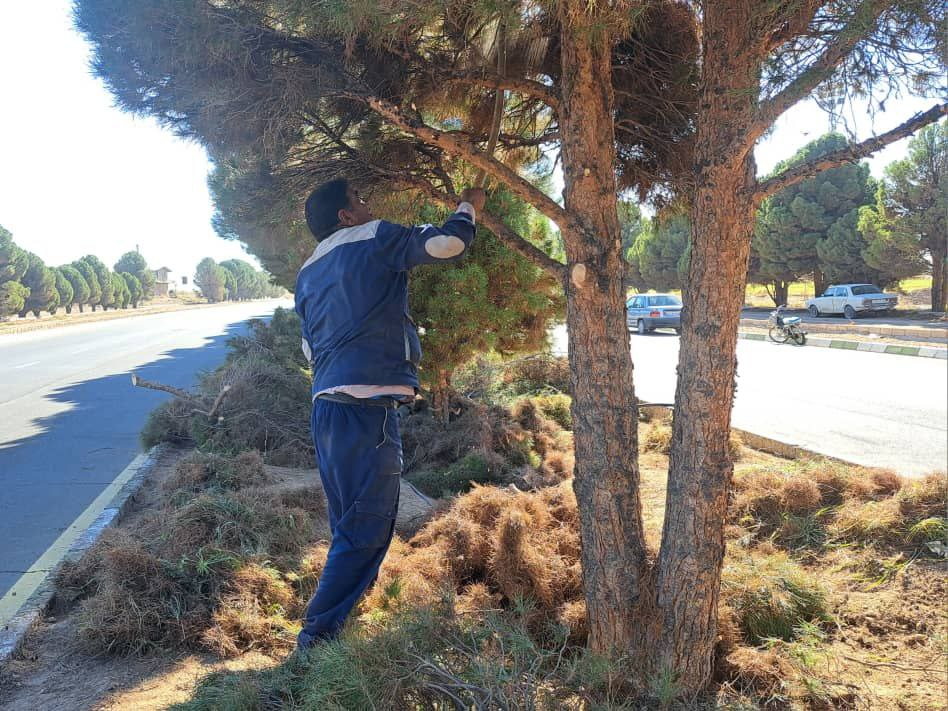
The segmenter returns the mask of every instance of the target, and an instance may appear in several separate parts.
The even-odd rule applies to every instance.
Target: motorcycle
[[[772,341],[779,344],[785,343],[789,341],[796,345],[805,345],[807,334],[800,325],[803,320],[799,317],[783,317],[782,312],[786,305],[777,306],[777,309],[771,313],[768,320],[769,330],[769,336]]]

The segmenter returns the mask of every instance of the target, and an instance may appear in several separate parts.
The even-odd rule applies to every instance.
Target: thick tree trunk
[[[817,296],[823,294],[827,287],[825,276],[820,269],[815,269],[813,274],[814,284],[814,295]]]
[[[584,0],[563,0],[560,5],[562,28],[562,99],[560,115],[565,206],[572,219],[562,226],[567,256],[567,320],[576,460],[574,485],[580,512],[583,575],[588,615],[590,646],[595,650],[607,654],[629,650],[636,632],[636,612],[642,592],[646,557],[639,493],[637,450],[637,425],[628,334],[626,327],[620,233],[616,205],[611,76],[611,45],[607,36],[597,30]]]
[[[789,283],[784,281],[775,281],[773,285],[773,293],[772,298],[776,307],[787,303],[789,287]]]
[[[656,600],[660,630],[654,652],[658,671],[674,673],[678,692],[687,696],[701,691],[712,676],[721,572],[725,548],[724,525],[733,468],[727,448],[735,383],[737,332],[744,295],[754,220],[755,165],[751,148],[744,139],[755,111],[760,65],[747,35],[757,4],[755,0],[706,3],[703,27],[703,78],[699,102],[695,164],[696,185],[692,210],[692,252],[684,303],[665,518],[656,576]]]
[[[932,255],[933,265],[933,277],[931,293],[933,311],[944,312],[948,309],[948,292],[946,292],[946,282],[948,282],[948,256],[945,249],[933,250]]]

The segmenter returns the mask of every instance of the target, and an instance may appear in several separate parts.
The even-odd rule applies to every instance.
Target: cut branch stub
[[[192,405],[192,413],[205,415],[210,419],[217,418],[217,422],[223,422],[223,417],[218,412],[231,388],[230,384],[223,386],[218,394],[209,410],[204,410],[197,406],[199,400],[197,396],[183,389],[143,379],[133,373],[130,380],[134,386],[168,393]]]

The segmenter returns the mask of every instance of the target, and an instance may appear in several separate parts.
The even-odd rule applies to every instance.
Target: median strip
[[[936,347],[914,346],[906,346],[884,343],[875,343],[867,341],[854,341],[815,337],[808,337],[805,345],[815,347],[824,347],[834,349],[921,357],[948,360],[948,349]],[[762,333],[740,331],[738,337],[745,340],[766,341],[768,337]]]

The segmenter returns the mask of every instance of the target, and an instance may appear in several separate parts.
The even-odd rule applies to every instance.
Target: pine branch
[[[548,272],[559,279],[563,278],[565,274],[565,265],[557,261],[521,236],[503,222],[501,218],[484,209],[477,218],[492,232],[509,247],[515,250],[535,265]]]
[[[187,391],[160,383],[149,381],[139,377],[133,373],[131,379],[133,385],[144,388],[168,393],[191,404],[193,412],[205,415],[210,419],[214,419],[218,412],[227,394],[231,390],[231,385],[226,385],[221,389],[209,411],[199,409],[196,405],[197,400],[196,396]]]
[[[563,280],[565,273],[565,265],[555,260],[505,224],[502,219],[483,208],[477,215],[477,221],[483,224],[510,248],[519,253],[525,258],[536,266],[546,271],[558,279]],[[458,197],[450,187],[450,183],[446,183],[448,189],[439,189],[430,182],[420,177],[403,180],[403,184],[421,189],[435,201],[450,208],[457,206]]]
[[[869,36],[874,30],[881,14],[892,5],[891,0],[863,0],[833,41],[828,43],[823,52],[812,64],[778,94],[760,104],[754,121],[743,139],[745,146],[752,146],[776,121],[784,112],[811,93],[818,86],[832,75],[835,70],[845,59],[859,42]]]
[[[551,87],[537,81],[520,78],[486,74],[482,71],[457,71],[441,72],[437,76],[446,83],[458,83],[483,87],[498,90],[508,90],[530,98],[537,99],[545,103],[555,111],[559,109],[559,98]]]
[[[948,114],[948,103],[943,103],[924,112],[917,114],[897,127],[887,132],[796,166],[766,180],[759,182],[754,197],[758,202],[775,193],[809,178],[823,171],[856,161],[879,150],[892,143],[910,135],[919,129],[938,120]]]
[[[395,126],[425,143],[440,148],[449,154],[462,159],[508,186],[511,192],[535,207],[564,230],[573,223],[565,209],[514,170],[497,160],[480,151],[470,143],[461,139],[449,132],[439,130],[427,125],[420,118],[407,116],[400,108],[385,100],[367,93],[344,91],[339,96],[363,103]]]

